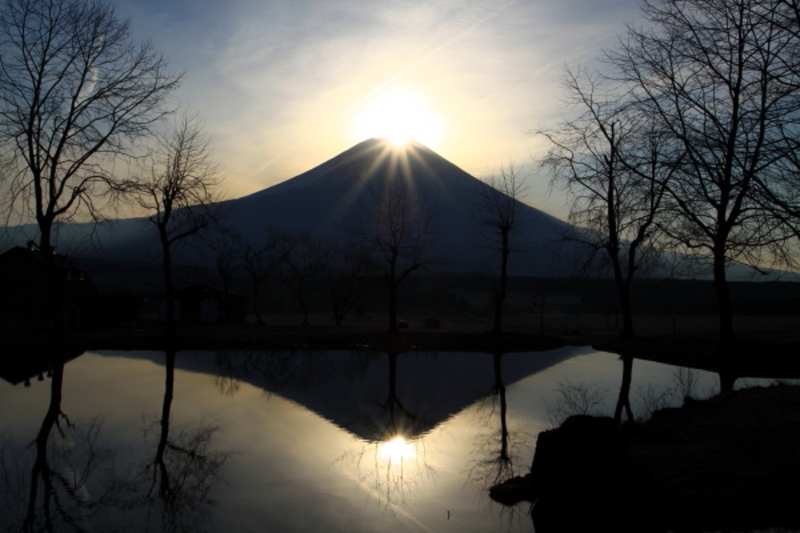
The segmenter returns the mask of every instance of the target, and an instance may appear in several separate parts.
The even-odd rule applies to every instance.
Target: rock
[[[535,497],[532,491],[532,478],[529,474],[525,476],[517,476],[490,488],[490,497],[497,502],[507,506],[511,506],[523,501],[534,501]]]
[[[598,491],[605,494],[610,490],[615,490],[627,477],[629,470],[627,447],[623,434],[612,418],[577,415],[569,418],[558,428],[540,433],[538,439],[530,474],[533,479],[533,490],[537,497],[544,494],[555,497],[572,497],[584,495],[595,495]]]
[[[643,521],[637,506],[636,492],[640,485],[633,476],[629,459],[626,433],[610,418],[580,415],[569,418],[558,428],[540,433],[538,439],[530,474],[512,479],[491,488],[490,495],[494,500],[506,505],[512,505],[521,501],[535,502],[532,515],[537,533],[596,530],[639,531]]]

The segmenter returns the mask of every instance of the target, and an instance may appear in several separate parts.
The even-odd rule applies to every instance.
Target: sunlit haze
[[[369,136],[412,137],[478,178],[497,171],[503,164],[534,167],[532,158],[542,154],[545,143],[529,131],[555,126],[564,112],[561,82],[564,64],[591,64],[604,46],[612,46],[627,24],[640,18],[638,0],[497,1],[473,0],[410,1],[370,0],[305,0],[293,2],[266,0],[197,1],[116,0],[118,14],[130,18],[134,38],[151,41],[175,70],[186,73],[173,103],[199,112],[206,125],[217,159],[225,171],[227,197],[242,196],[285,181],[337,155]],[[564,200],[548,199],[546,183],[539,180],[530,189],[529,203],[550,212],[563,208]]]
[[[413,139],[437,151],[441,128],[441,118],[431,111],[429,107],[421,96],[407,92],[395,92],[378,97],[366,103],[356,117],[354,126],[356,139],[361,140],[373,137],[385,138],[398,147]]]

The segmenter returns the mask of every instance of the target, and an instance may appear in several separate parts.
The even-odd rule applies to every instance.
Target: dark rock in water
[[[611,418],[580,415],[568,418],[559,428],[539,433],[530,475],[533,479],[533,492],[537,498],[545,495],[555,497],[597,496],[597,493],[606,494],[624,481],[629,471],[627,447],[623,433]]]
[[[568,419],[560,428],[540,434],[531,473],[492,488],[490,496],[507,505],[524,500],[535,502],[531,513],[537,533],[574,531],[697,532],[711,531],[800,530],[800,515],[797,511],[800,487],[797,481],[800,463],[797,445],[800,440],[800,386],[775,386],[734,391],[705,400],[689,400],[680,408],[669,408],[658,411],[646,422],[615,429],[611,420],[576,417]]]
[[[533,492],[533,477],[529,474],[525,476],[519,476],[512,478],[490,488],[490,497],[497,502],[507,506],[512,506],[523,501],[534,501],[536,497]]]
[[[540,432],[530,474],[509,480],[490,489],[490,497],[508,506],[521,501],[535,502],[532,514],[537,533],[559,531],[603,530],[605,525],[616,531],[631,531],[637,529],[632,525],[640,522],[636,518],[634,490],[636,485],[630,464],[625,430],[618,427],[613,419],[581,415],[568,418],[558,429]]]
[[[534,501],[542,497],[560,497],[603,496],[628,479],[630,471],[626,441],[623,433],[611,418],[578,415],[570,417],[559,428],[539,433],[530,475],[511,479],[490,489],[490,496],[500,503],[511,504],[524,500]]]

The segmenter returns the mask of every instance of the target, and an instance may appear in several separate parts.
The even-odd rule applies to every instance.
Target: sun
[[[387,461],[392,465],[398,465],[402,464],[404,460],[412,460],[416,458],[416,451],[413,443],[406,441],[402,436],[398,436],[389,441],[381,443],[379,447],[379,454],[382,459]]]
[[[355,134],[359,140],[372,137],[385,138],[395,145],[400,146],[413,139],[430,147],[435,146],[439,139],[441,127],[441,119],[429,109],[426,101],[418,94],[403,91],[383,94],[367,102],[355,118]]]

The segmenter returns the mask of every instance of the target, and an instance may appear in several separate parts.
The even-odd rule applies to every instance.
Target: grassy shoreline
[[[383,323],[358,323],[339,328],[324,325],[298,326],[288,317],[281,323],[262,325],[246,324],[199,326],[181,325],[175,338],[163,335],[163,327],[155,324],[104,331],[74,333],[66,339],[53,339],[40,335],[0,336],[0,351],[7,353],[22,350],[51,350],[55,349],[88,350],[335,350],[422,351],[535,352],[569,346],[591,346],[599,350],[660,362],[716,372],[752,377],[800,378],[800,316],[780,323],[765,316],[751,322],[733,346],[725,348],[718,342],[713,325],[703,317],[690,324],[686,319],[686,333],[664,334],[662,322],[644,322],[641,335],[633,339],[620,339],[606,317],[572,317],[570,322],[555,323],[542,334],[527,321],[511,321],[499,341],[489,330],[486,323],[478,320],[463,320],[441,329],[412,328],[400,331],[398,335],[389,335]]]

